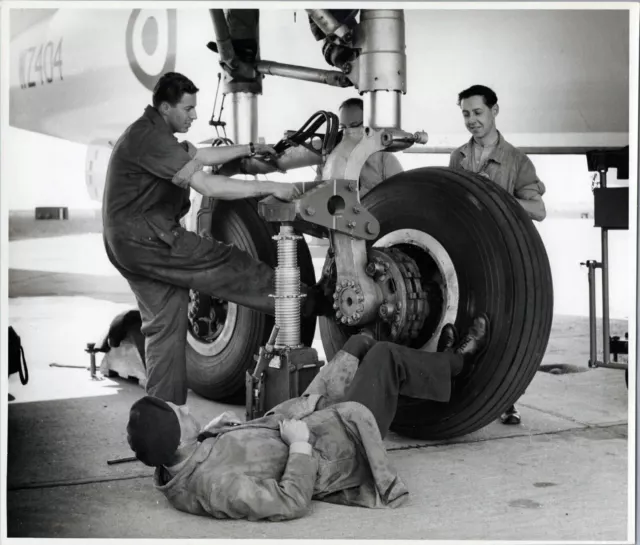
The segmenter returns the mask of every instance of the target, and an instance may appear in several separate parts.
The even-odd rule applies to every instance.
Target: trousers
[[[376,420],[382,437],[385,437],[394,418],[399,401],[404,397],[442,402],[449,402],[454,369],[462,369],[462,356],[454,353],[436,353],[426,352],[386,342],[379,342],[365,350],[356,372],[345,394],[345,400],[358,402],[369,408]],[[344,347],[349,350],[348,344]]]
[[[142,321],[141,331],[145,338],[145,358],[147,378],[146,393],[182,406],[187,401],[186,351],[188,323],[189,290],[193,289],[205,294],[218,297],[271,315],[275,314],[274,298],[270,296],[274,289],[274,269],[234,246],[200,236],[168,221],[151,223],[143,219],[119,228],[104,228],[104,245],[109,260],[127,281],[137,301]]]

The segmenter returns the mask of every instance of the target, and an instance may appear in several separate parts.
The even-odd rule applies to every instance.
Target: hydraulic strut
[[[294,233],[292,226],[284,224],[280,227],[280,233],[272,238],[277,241],[278,265],[275,271],[275,321],[279,331],[275,345],[275,349],[300,348],[300,299],[305,296],[300,294],[300,271],[297,260],[297,243],[302,237]]]

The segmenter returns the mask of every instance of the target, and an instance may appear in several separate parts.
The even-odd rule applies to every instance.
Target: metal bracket
[[[358,191],[357,182],[353,180],[329,180],[324,182],[320,182],[311,189],[306,191],[300,198],[292,202],[284,202],[272,197],[264,198],[258,205],[259,214],[266,220],[272,222],[293,222],[297,220],[302,220],[358,239],[373,240],[378,236],[380,229],[379,223],[376,218],[361,205],[358,198]],[[310,185],[301,183],[301,188]]]

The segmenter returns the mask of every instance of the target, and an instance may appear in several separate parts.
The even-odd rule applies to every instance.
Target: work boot
[[[519,411],[516,408],[514,404],[501,415],[501,422],[506,425],[517,425],[521,423],[521,419]]]
[[[454,353],[462,355],[464,362],[462,372],[455,378],[462,379],[467,378],[473,370],[476,362],[486,348],[489,337],[489,319],[487,315],[483,313],[474,319],[473,324],[466,335],[462,339],[454,351]]]
[[[449,323],[443,327],[437,347],[437,352],[452,352],[454,346],[458,340],[458,335],[454,325]]]

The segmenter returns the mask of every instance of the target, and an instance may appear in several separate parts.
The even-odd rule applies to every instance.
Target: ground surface
[[[398,510],[367,510],[314,502],[309,517],[288,523],[249,523],[241,521],[217,521],[176,512],[152,486],[150,469],[138,463],[107,465],[109,459],[131,455],[124,434],[129,406],[144,393],[134,381],[121,379],[90,380],[85,343],[98,339],[113,316],[135,304],[125,282],[116,275],[101,251],[99,233],[29,239],[29,227],[10,244],[10,322],[21,335],[29,363],[30,383],[22,387],[16,375],[9,379],[9,391],[17,398],[9,404],[7,495],[8,537],[93,538],[332,538],[620,541],[627,537],[628,477],[628,395],[623,371],[588,368],[588,321],[583,317],[556,315],[544,365],[562,364],[577,372],[555,375],[539,371],[519,404],[524,424],[513,428],[496,422],[468,436],[449,441],[431,442],[389,436],[386,442],[393,463],[410,487],[410,502]],[[195,416],[205,421],[226,409],[242,415],[245,409],[214,403],[191,393],[188,402]],[[612,333],[623,335],[628,328],[625,321],[613,321]],[[70,246],[81,259],[68,260]],[[314,253],[316,267],[322,259]]]

